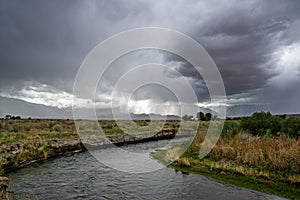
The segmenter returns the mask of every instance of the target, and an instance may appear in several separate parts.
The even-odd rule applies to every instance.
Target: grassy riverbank
[[[214,179],[270,193],[295,199],[300,198],[300,141],[299,137],[300,123],[297,119],[289,118],[273,117],[265,112],[254,117],[237,120],[226,121],[221,137],[211,152],[203,159],[199,159],[198,154],[207,131],[209,122],[188,121],[181,125],[179,121],[168,121],[164,123],[157,121],[150,124],[148,120],[134,121],[113,121],[105,120],[94,122],[85,120],[77,121],[77,126],[80,133],[80,138],[77,132],[74,122],[70,120],[23,119],[0,119],[0,173],[24,166],[34,161],[43,160],[70,152],[83,149],[80,139],[95,141],[104,136],[116,138],[130,134],[149,134],[157,132],[177,132],[180,126],[182,133],[198,129],[197,135],[187,150],[179,157],[177,152],[181,152],[181,146],[153,153],[153,157],[162,162],[167,163],[176,159],[170,166],[178,170],[205,175]],[[103,128],[99,132],[99,125]]]
[[[59,140],[80,139],[74,122],[75,121],[71,120],[39,119],[0,119],[0,144],[8,144],[18,142],[26,142],[37,139],[40,140]],[[162,131],[176,131],[179,125],[179,121],[168,121],[165,123],[158,121],[150,123],[148,120],[132,121],[125,121],[101,120],[97,121],[79,120],[76,123],[81,138],[85,138],[103,136],[111,136],[129,134],[144,134]]]
[[[165,123],[158,121],[148,126],[150,122],[146,120],[136,121],[118,121],[102,120],[98,121],[78,120],[76,123],[80,136],[80,138],[73,120],[59,120],[37,119],[0,119],[0,176],[3,172],[13,170],[37,161],[44,160],[75,151],[82,151],[86,148],[81,144],[82,139],[88,141],[97,145],[97,142],[102,141],[102,144],[105,136],[114,143],[122,142],[122,136],[130,135],[146,135],[151,133],[160,132],[166,133],[175,131],[179,125],[179,121],[169,121]],[[129,137],[129,141],[138,139]],[[159,136],[158,138],[168,137],[168,135],[164,136]]]
[[[274,134],[252,134],[248,131],[241,129],[241,120],[225,122],[225,125],[221,137],[211,152],[204,159],[199,159],[198,155],[207,130],[206,126],[201,126],[196,137],[191,145],[183,155],[179,156],[176,152],[180,152],[180,146],[165,150],[155,152],[151,155],[156,159],[165,164],[174,159],[177,160],[169,165],[179,171],[201,174],[211,178],[217,180],[269,193],[294,199],[300,199],[300,139],[281,132]]]

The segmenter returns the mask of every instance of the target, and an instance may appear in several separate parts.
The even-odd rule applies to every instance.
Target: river
[[[174,171],[173,169],[164,167],[153,172],[143,173],[129,173],[116,170],[106,166],[97,161],[89,152],[83,152],[50,160],[40,163],[33,164],[12,173],[8,174],[10,181],[9,191],[13,194],[16,199],[116,199],[189,199],[231,199],[282,199],[282,198],[252,190],[218,182],[213,181],[203,176],[190,174],[189,175]],[[138,150],[149,153],[154,150],[165,146],[169,142],[166,140],[159,140],[161,141],[129,145],[122,148],[134,152]],[[107,152],[109,154],[113,149],[108,148],[96,150],[92,154]]]

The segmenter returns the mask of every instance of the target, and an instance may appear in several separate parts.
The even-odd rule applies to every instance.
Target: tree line
[[[300,135],[300,118],[292,117],[286,117],[286,115],[274,116],[269,112],[256,112],[258,113],[254,113],[251,117],[246,118],[242,118],[241,123],[240,125],[243,130],[246,130],[255,135],[277,135],[281,133],[285,133],[288,136],[294,136],[299,137]]]
[[[208,113],[198,112],[196,118],[197,120],[204,121],[209,121],[213,118],[217,118],[217,116],[214,116],[210,113]],[[190,121],[194,120],[194,117],[191,115],[187,115],[187,114],[185,115],[181,118],[185,121]]]
[[[234,120],[226,120],[223,127],[222,135],[227,138],[232,137],[238,133],[242,130],[246,131],[254,135],[262,136],[267,137],[272,136],[276,136],[282,134],[282,133],[289,137],[300,137],[300,118],[294,117],[289,117],[285,115],[273,115],[269,112],[265,112],[255,112],[252,116],[248,117],[235,118]],[[202,121],[209,121],[216,117],[209,113],[204,114],[203,112],[198,112],[196,119]],[[184,115],[182,118],[183,120],[188,121],[194,120],[193,116],[189,115]]]
[[[6,116],[5,114],[5,119],[21,119],[21,117],[20,116],[16,116],[8,114]]]
[[[255,135],[266,137],[274,136],[278,136],[282,133],[288,137],[300,137],[300,118],[294,117],[288,117],[285,115],[279,115],[275,116],[268,112],[256,112],[250,117],[244,117],[239,120],[227,120],[225,121],[222,133],[223,137],[231,137],[243,130]]]

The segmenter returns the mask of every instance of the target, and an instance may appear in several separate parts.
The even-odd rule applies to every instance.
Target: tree
[[[213,114],[209,113],[204,114],[203,112],[199,112],[198,114],[197,112],[197,116],[198,120],[205,121],[210,121],[212,117],[212,115]]]
[[[277,134],[282,128],[282,121],[285,120],[281,118],[276,116],[271,116],[273,115],[269,112],[256,112],[258,113],[254,113],[251,117],[242,119],[241,124],[242,129],[247,130],[251,133],[255,135],[265,135],[266,133],[273,134]]]
[[[205,114],[203,112],[199,112],[198,114],[197,112],[197,119],[200,120],[205,121]]]
[[[206,113],[205,116],[206,121],[210,121],[212,117],[212,114],[210,113]]]
[[[5,114],[5,119],[21,119],[21,117],[20,116],[16,116],[8,114],[6,116]]]

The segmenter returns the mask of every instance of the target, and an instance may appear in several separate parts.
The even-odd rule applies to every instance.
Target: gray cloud
[[[226,88],[228,94],[235,94],[258,88],[264,87],[272,77],[278,75],[276,68],[276,58],[273,57],[274,51],[283,45],[288,45],[294,42],[291,37],[287,37],[295,27],[295,21],[299,20],[299,16],[298,12],[300,4],[293,2],[273,2],[272,4],[252,1],[251,3],[235,4],[223,5],[216,8],[209,8],[214,11],[210,17],[206,17],[202,22],[199,18],[201,26],[196,27],[190,31],[192,36],[198,40],[205,48],[215,61],[222,75]],[[182,64],[180,71],[185,75],[191,77],[197,80],[198,76],[189,64]],[[295,33],[292,37],[296,37]]]
[[[1,1],[0,25],[1,23],[0,37],[1,45],[0,49],[1,83],[2,86],[13,83],[16,80],[35,80],[54,85],[63,89],[70,91],[76,73],[81,63],[85,57],[97,44],[113,34],[126,29],[138,26],[140,23],[135,24],[130,22],[136,18],[147,18],[147,7],[143,6],[143,2],[101,1],[90,1],[86,2],[80,1],[49,1],[43,2],[34,0],[32,1]],[[143,13],[137,12],[143,10]]]
[[[0,80],[1,88],[7,91],[20,91],[30,81],[46,84],[67,92],[71,94],[74,79],[81,63],[85,57],[96,45],[110,36],[119,32],[133,28],[147,26],[156,26],[170,28],[184,32],[202,44],[216,63],[222,75],[228,95],[237,99],[252,96],[250,103],[274,104],[272,108],[284,113],[284,109],[290,110],[290,106],[296,105],[300,97],[295,92],[296,83],[289,82],[280,62],[281,56],[278,52],[284,51],[290,46],[300,42],[300,3],[296,1],[249,1],[245,2],[235,1],[157,1],[153,2],[140,0],[132,1],[121,1],[117,0],[105,1],[42,1],[35,0],[23,1],[14,0],[10,1],[0,1],[0,65],[1,69]],[[134,65],[150,62],[161,62],[179,71],[183,76],[188,77],[196,91],[199,99],[207,99],[207,90],[202,78],[191,65],[181,58],[167,53],[160,52],[164,59],[158,59],[151,51],[147,53],[133,54],[119,60],[108,70],[102,87],[99,92],[109,92],[122,73]],[[158,99],[162,101],[170,99],[163,90],[156,90]],[[142,92],[137,95],[138,99],[148,98],[153,91],[149,89],[149,93]],[[299,73],[300,65],[289,69]],[[293,97],[277,100],[281,95]],[[166,77],[172,77],[171,73],[165,72]],[[286,86],[277,87],[281,84],[286,82]],[[298,83],[297,78],[293,77],[294,81]]]

